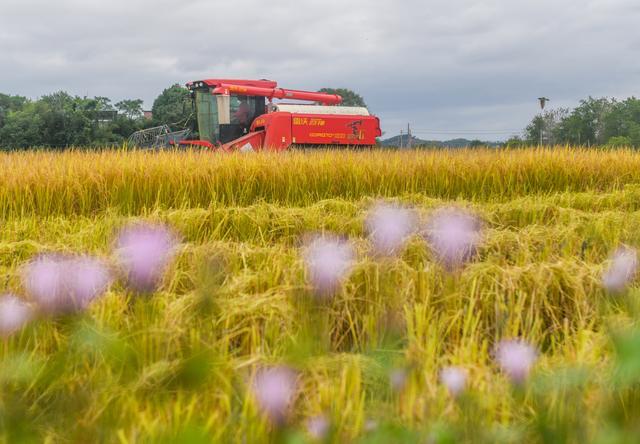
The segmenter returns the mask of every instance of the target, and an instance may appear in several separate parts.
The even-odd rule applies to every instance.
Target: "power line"
[[[469,135],[490,135],[513,134],[518,134],[522,132],[522,130],[504,131],[451,131],[440,131],[432,130],[434,131],[416,130],[412,130],[412,133],[417,134],[436,134],[449,135],[454,134]]]
[[[498,130],[476,129],[478,130],[470,129],[448,129],[444,130],[432,129],[423,129],[425,128],[419,129],[413,128],[412,131],[415,132],[471,132],[476,133],[483,132],[492,133],[499,132],[503,132],[522,131],[522,129],[502,129]]]

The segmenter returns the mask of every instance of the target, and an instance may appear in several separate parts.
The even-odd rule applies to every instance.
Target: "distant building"
[[[152,111],[143,111],[143,116],[145,120],[152,120],[153,116],[153,115]]]
[[[117,116],[117,111],[113,110],[104,110],[100,111],[95,111],[95,119],[99,126],[104,126],[109,124],[115,120]]]

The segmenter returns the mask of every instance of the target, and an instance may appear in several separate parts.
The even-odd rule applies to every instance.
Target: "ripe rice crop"
[[[640,155],[633,151],[558,149],[391,151],[353,152],[327,151],[223,156],[204,152],[45,152],[0,153],[0,296],[0,334],[0,430],[3,442],[489,442],[637,442],[640,438],[640,293],[634,281],[640,237]],[[64,315],[38,305],[29,280],[39,258],[66,258],[64,264],[37,281],[61,283],[55,298],[63,298],[77,258],[90,258],[109,279],[99,290],[90,287],[91,301]],[[432,222],[443,214],[465,220],[439,238]],[[446,250],[456,261],[442,260],[441,239],[462,236],[461,251]],[[132,285],[131,263],[142,260],[144,285]],[[128,261],[123,261],[123,236],[133,228],[146,236],[126,244]],[[403,226],[394,231],[378,227],[399,219]],[[319,293],[317,276],[331,280]]]

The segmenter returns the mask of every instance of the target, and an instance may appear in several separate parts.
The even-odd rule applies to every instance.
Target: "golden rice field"
[[[82,313],[65,316],[38,315],[30,324],[0,340],[0,442],[90,443],[320,442],[433,443],[640,443],[640,292],[633,282],[619,294],[605,291],[602,277],[618,247],[640,248],[640,152],[558,149],[340,152],[299,152],[276,155],[221,155],[199,152],[44,152],[0,153],[0,291],[33,303],[24,283],[24,266],[40,254],[91,254],[115,265],[114,243],[120,228],[139,221],[169,226],[179,236],[179,247],[156,292],[140,295],[118,280]],[[443,207],[458,207],[481,220],[482,240],[467,264],[452,270],[442,264],[423,235],[411,235],[402,249],[390,256],[373,255],[366,227],[367,213],[381,201],[413,209],[421,226]],[[355,251],[354,264],[336,291],[320,300],[314,296],[303,252],[311,237],[326,234],[350,241]],[[295,376],[288,409],[278,421],[268,415],[256,392],[256,377],[267,368],[285,368]],[[515,383],[496,360],[496,345],[507,338],[525,341],[537,350],[537,360],[523,383]],[[441,379],[443,367],[462,368],[468,378],[460,394],[451,393]]]

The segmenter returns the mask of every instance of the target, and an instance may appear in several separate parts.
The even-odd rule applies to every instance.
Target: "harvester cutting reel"
[[[128,146],[145,149],[160,149],[178,146],[178,142],[187,138],[191,131],[190,129],[185,129],[177,131],[172,131],[170,127],[166,124],[160,126],[137,131],[130,136],[128,140]]]

